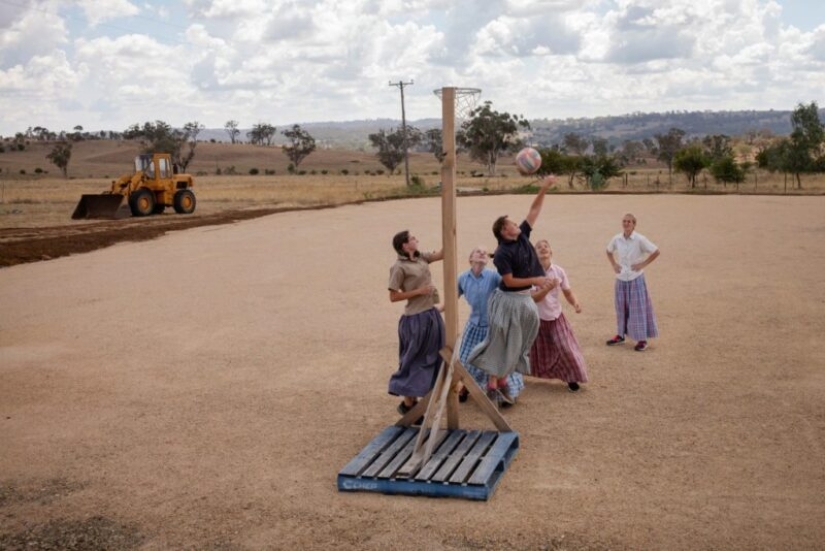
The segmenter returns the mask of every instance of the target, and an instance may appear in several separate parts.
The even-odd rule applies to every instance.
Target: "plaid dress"
[[[621,336],[627,335],[635,341],[640,341],[658,337],[658,329],[656,319],[646,285],[644,274],[630,281],[624,281],[617,279],[615,283],[615,308],[617,316],[617,334]]]
[[[488,317],[487,313],[489,298],[498,286],[502,277],[494,270],[484,269],[476,275],[471,269],[461,273],[458,278],[458,295],[463,297],[471,308],[471,312],[464,329],[459,350],[459,359],[463,365],[482,389],[486,388],[489,376],[482,370],[468,362],[467,359],[472,349],[486,338],[488,331]],[[524,387],[523,375],[514,372],[506,380],[509,393],[512,397],[516,398]]]
[[[548,379],[559,379],[568,383],[574,382],[581,383],[588,383],[588,378],[585,361],[580,347],[563,312],[556,320],[540,320],[540,330],[530,352],[531,376]]]

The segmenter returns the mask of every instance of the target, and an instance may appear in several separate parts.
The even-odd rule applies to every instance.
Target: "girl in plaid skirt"
[[[565,271],[559,266],[552,264],[552,250],[547,240],[539,240],[535,246],[540,262],[548,278],[557,282],[554,286],[548,284],[536,289],[532,295],[538,305],[540,321],[539,333],[530,351],[531,375],[536,377],[550,379],[559,379],[567,383],[570,391],[575,392],[579,390],[579,383],[588,382],[588,378],[585,361],[579,345],[563,312],[559,298],[559,288],[577,314],[581,312],[581,307],[571,288]]]
[[[502,277],[494,270],[486,268],[489,257],[487,250],[483,246],[478,246],[470,253],[469,260],[471,268],[460,274],[458,278],[458,297],[463,296],[471,308],[471,312],[464,329],[459,352],[459,360],[473,377],[476,383],[483,389],[487,388],[488,374],[475,366],[466,362],[467,358],[474,347],[480,343],[486,338],[488,331],[488,322],[487,309],[488,299],[498,286]],[[507,386],[510,396],[514,401],[524,387],[523,377],[520,373],[514,372],[507,377]],[[467,399],[468,393],[465,387],[459,394],[459,400],[463,402]],[[502,405],[508,404],[504,401]]]
[[[648,339],[659,336],[656,319],[645,281],[643,270],[661,254],[657,246],[644,236],[635,231],[636,219],[633,214],[626,214],[622,219],[623,232],[615,235],[607,245],[607,257],[616,275],[614,300],[617,317],[617,334],[606,342],[609,347],[624,343],[626,335],[637,342],[633,350],[642,352],[648,349]]]

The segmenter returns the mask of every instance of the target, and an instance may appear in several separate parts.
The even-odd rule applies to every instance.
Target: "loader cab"
[[[170,177],[173,173],[173,167],[171,166],[169,158],[165,156],[144,154],[146,155],[138,155],[135,159],[135,168],[136,172],[142,172],[150,179],[165,179]]]

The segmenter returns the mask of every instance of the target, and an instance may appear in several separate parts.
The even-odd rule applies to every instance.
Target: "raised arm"
[[[542,180],[540,184],[539,190],[534,200],[526,217],[526,220],[532,229],[533,228],[542,208],[545,195],[547,191],[555,182],[555,175],[549,175]]]

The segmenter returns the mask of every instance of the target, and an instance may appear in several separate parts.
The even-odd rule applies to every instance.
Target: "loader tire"
[[[156,204],[154,194],[149,190],[145,188],[141,188],[130,195],[129,202],[130,209],[134,217],[135,216],[150,216],[153,212]]]
[[[196,207],[196,199],[194,193],[188,189],[176,191],[173,200],[173,206],[176,213],[181,214],[190,214],[194,212]]]

